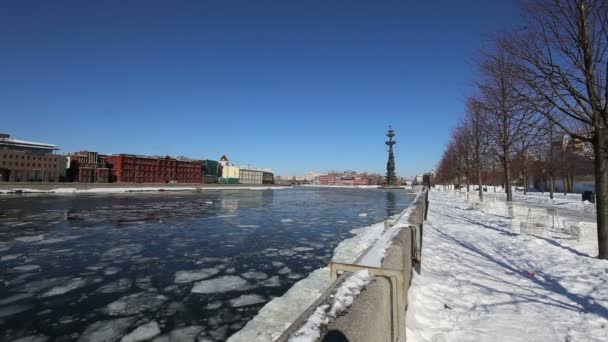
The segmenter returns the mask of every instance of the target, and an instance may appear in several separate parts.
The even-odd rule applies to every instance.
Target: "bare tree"
[[[478,193],[480,201],[483,201],[483,185],[482,174],[487,157],[488,147],[488,140],[487,127],[485,123],[485,117],[482,103],[477,98],[471,97],[467,100],[467,112],[466,123],[468,127],[467,132],[469,136],[468,139],[470,142],[470,153],[472,162],[477,174]]]
[[[499,39],[499,44],[509,52],[519,68],[518,77],[528,86],[528,92],[522,92],[535,108],[572,137],[592,143],[595,157],[594,165],[595,185],[597,196],[597,211],[599,258],[608,260],[608,110],[607,106],[608,90],[608,0],[529,0],[524,3],[526,25],[524,29],[507,34]],[[546,112],[542,110],[549,103],[556,111]]]
[[[515,74],[519,71],[502,48],[496,48],[491,51],[486,51],[479,63],[479,70],[480,78],[478,85],[480,96],[479,103],[487,115],[486,125],[491,148],[502,164],[504,175],[507,201],[512,201],[512,186],[511,163],[513,154],[517,151],[518,145],[533,129],[530,120],[534,113],[520,96],[522,85]]]

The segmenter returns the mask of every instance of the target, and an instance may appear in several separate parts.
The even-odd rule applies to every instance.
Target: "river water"
[[[352,235],[349,230],[382,221],[406,208],[414,197],[404,192],[375,189],[294,188],[275,190],[232,190],[179,193],[79,195],[0,195],[0,339],[7,341],[26,337],[20,341],[107,341],[118,340],[138,327],[139,337],[155,336],[158,341],[224,340],[244,326],[266,302],[285,293],[293,284],[316,269],[327,265],[337,244]]]

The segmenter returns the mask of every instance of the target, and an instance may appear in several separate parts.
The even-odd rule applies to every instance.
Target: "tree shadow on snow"
[[[499,254],[504,260],[499,259],[494,255],[490,254],[471,244],[457,239],[453,236],[434,226],[434,230],[443,238],[467,250],[469,255],[479,257],[495,264],[502,268],[505,275],[510,276],[518,275],[541,287],[545,290],[565,297],[577,305],[552,298],[544,294],[536,292],[533,287],[528,287],[523,284],[511,282],[507,279],[490,274],[483,269],[475,267],[475,264],[460,264],[461,266],[469,268],[480,274],[488,280],[500,284],[508,284],[530,292],[529,295],[514,293],[500,290],[487,285],[472,281],[470,283],[480,288],[484,288],[488,291],[504,294],[520,299],[498,303],[480,305],[486,307],[514,304],[525,302],[536,302],[545,305],[549,305],[578,312],[594,313],[602,317],[608,317],[608,309],[604,306],[596,302],[591,295],[606,284],[606,280],[596,286],[585,295],[577,294],[571,292],[560,284],[560,278],[544,272],[533,265],[529,264],[516,266],[517,263],[508,258],[509,252],[498,250]],[[456,259],[462,256],[456,248],[452,253]],[[534,272],[532,276],[526,276],[525,273]],[[524,270],[519,267],[525,266]]]

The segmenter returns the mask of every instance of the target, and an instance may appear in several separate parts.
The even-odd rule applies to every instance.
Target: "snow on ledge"
[[[320,336],[320,330],[322,325],[326,325],[351,306],[355,299],[366,285],[370,283],[373,278],[366,269],[354,273],[344,281],[340,285],[329,298],[329,302],[318,307],[308,319],[304,325],[289,338],[289,342],[301,342],[316,341]]]

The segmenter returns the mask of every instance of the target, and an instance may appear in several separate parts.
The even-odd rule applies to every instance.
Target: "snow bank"
[[[349,307],[351,306],[355,298],[361,291],[373,278],[366,269],[356,272],[342,283],[330,297],[329,303],[319,306],[302,327],[290,337],[289,342],[301,342],[316,341],[320,336],[320,328],[336,318]]]
[[[584,253],[580,248],[582,241],[564,239],[560,241],[555,235],[525,238],[512,228],[510,220],[502,215],[487,213],[471,208],[468,202],[450,193],[431,191],[431,203],[424,236],[422,272],[414,275],[408,298],[409,303],[406,320],[406,335],[410,342],[442,341],[608,341],[608,261],[595,258],[597,249],[594,254]],[[596,234],[581,236],[581,240],[594,241],[597,247]],[[543,197],[525,195],[532,199]]]

